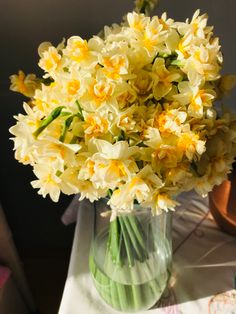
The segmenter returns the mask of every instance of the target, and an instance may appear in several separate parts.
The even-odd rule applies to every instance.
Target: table
[[[193,192],[184,193],[177,199],[181,204],[173,215],[173,275],[170,281],[170,286],[163,296],[158,305],[145,313],[152,314],[236,314],[236,238],[226,234],[219,230],[209,212],[207,198],[203,199]],[[77,221],[68,274],[59,311],[59,314],[113,314],[121,313],[112,309],[102,301],[93,285],[89,272],[88,265],[88,259],[93,223],[94,211],[92,206],[87,200],[80,203],[78,206],[73,203],[74,208],[78,207]]]

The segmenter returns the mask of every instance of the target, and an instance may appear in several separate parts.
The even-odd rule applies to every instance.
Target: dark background
[[[31,187],[30,182],[34,177],[31,167],[19,164],[14,158],[13,143],[9,141],[10,134],[7,129],[15,123],[12,116],[22,112],[22,103],[25,97],[9,91],[9,76],[21,69],[27,73],[40,73],[37,65],[38,61],[37,48],[42,41],[50,41],[56,46],[63,37],[67,38],[72,35],[78,35],[87,38],[99,32],[105,24],[109,25],[114,22],[119,22],[124,14],[133,8],[133,2],[129,0],[45,0],[38,1],[34,0],[0,0],[0,86],[1,101],[0,106],[0,147],[1,151],[0,158],[0,198],[18,248],[39,248],[66,247],[70,246],[73,234],[73,226],[65,227],[59,219],[72,197],[63,196],[58,203],[54,203],[48,198],[44,199]],[[236,47],[235,40],[236,20],[235,16],[236,10],[236,0],[231,0],[161,0],[159,8],[154,12],[160,15],[163,11],[168,11],[168,16],[180,21],[192,16],[196,9],[200,8],[202,13],[207,12],[209,16],[209,25],[215,25],[215,34],[220,37],[224,58],[224,68],[223,73],[236,73]],[[227,102],[234,108],[235,92]]]

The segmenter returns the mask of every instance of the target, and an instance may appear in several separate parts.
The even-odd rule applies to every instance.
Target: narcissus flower
[[[38,89],[40,86],[40,80],[36,78],[36,76],[35,74],[31,74],[25,75],[23,71],[19,71],[18,74],[19,75],[12,75],[10,76],[11,84],[10,89],[13,91],[18,92],[26,96],[27,97],[33,97],[36,89]]]
[[[105,27],[102,35],[86,40],[78,36],[73,36],[55,47],[47,41],[39,46],[39,65],[45,72],[42,79],[38,79],[32,74],[26,76],[22,71],[11,77],[11,89],[22,93],[30,98],[30,105],[24,104],[25,114],[16,116],[17,123],[9,130],[13,134],[15,157],[22,163],[31,165],[37,178],[32,184],[44,198],[48,193],[53,201],[57,201],[61,192],[67,194],[80,193],[81,197],[94,201],[109,194],[112,211],[111,217],[134,210],[136,203],[150,207],[155,215],[173,208],[177,205],[175,198],[179,193],[194,189],[203,196],[225,178],[230,169],[236,153],[236,118],[226,112],[221,112],[215,108],[214,101],[228,93],[235,83],[235,76],[221,77],[220,72],[223,60],[218,38],[214,37],[213,28],[207,25],[207,15],[197,10],[191,19],[184,22],[176,22],[165,15],[151,17],[135,12],[129,13],[122,24]],[[146,6],[145,1],[137,0],[137,7],[142,11],[150,9],[157,1],[149,1],[150,8]]]

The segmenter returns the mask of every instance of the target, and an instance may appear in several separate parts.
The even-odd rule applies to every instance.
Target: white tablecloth
[[[209,212],[207,199],[202,199],[192,192],[181,195],[178,200],[182,205],[178,208],[174,214],[173,223],[173,248],[174,252],[173,259],[174,267],[173,274],[168,291],[167,291],[157,306],[144,313],[149,314],[183,314],[236,314],[236,238],[228,235],[219,230]],[[94,287],[88,268],[88,258],[92,233],[94,212],[93,207],[88,201],[84,201],[78,206],[74,202],[72,207],[78,207],[78,213],[73,246],[71,256],[68,274],[60,307],[59,314],[113,314],[121,313],[112,309],[103,302]]]

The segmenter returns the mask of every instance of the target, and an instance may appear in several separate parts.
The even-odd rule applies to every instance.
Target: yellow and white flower
[[[85,140],[88,140],[92,138],[100,138],[106,135],[109,131],[110,127],[110,123],[107,115],[91,114],[90,112],[90,114],[86,112],[85,114],[84,112],[84,120],[83,129],[84,127]]]
[[[197,118],[201,118],[203,117],[204,107],[211,107],[214,99],[216,98],[216,93],[214,90],[210,89],[205,89],[198,86],[192,85],[191,86],[190,82],[183,81],[178,84],[179,94],[173,96],[174,99],[178,100],[180,104],[184,106],[188,104],[188,114],[192,117]]]
[[[189,160],[191,161],[194,157],[195,156],[200,156],[204,153],[206,149],[205,145],[205,141],[199,139],[199,136],[200,135],[189,132],[190,133],[184,133],[179,137],[177,145],[179,151],[184,153]]]
[[[35,151],[35,147],[39,144],[36,140],[33,135],[34,130],[39,127],[42,116],[41,112],[35,112],[30,108],[28,104],[24,103],[23,105],[26,115],[18,114],[20,115],[14,117],[17,121],[16,125],[12,126],[9,131],[15,136],[13,139],[14,143],[15,157],[18,161],[26,165],[29,164],[34,165],[37,158]]]
[[[58,171],[60,171],[60,162],[58,165],[58,161],[54,162],[55,163],[50,162],[46,159],[41,161],[43,162],[35,165],[33,171],[36,176],[37,176],[38,180],[35,180],[31,182],[32,186],[35,188],[39,189],[38,194],[42,195],[45,198],[48,193],[54,202],[56,202],[59,200],[60,192],[61,192],[60,187],[61,180],[59,176],[58,175]]]
[[[161,212],[166,211],[170,210],[173,211],[178,204],[179,206],[179,203],[177,201],[173,200],[172,196],[167,194],[168,193],[159,192],[159,189],[152,194],[152,195],[145,203],[145,205],[151,207],[153,212],[153,214],[157,215],[163,213]]]
[[[168,36],[168,32],[164,28],[163,23],[160,23],[159,18],[154,16],[150,22],[146,27],[144,32],[143,37],[141,40],[142,45],[145,49],[150,57],[155,57],[159,49],[162,52],[165,48],[164,43]]]
[[[31,165],[37,178],[32,184],[44,198],[48,193],[53,201],[58,201],[60,193],[71,194],[80,193],[80,199],[88,198],[92,202],[110,194],[111,220],[121,213],[129,213],[136,208],[135,203],[150,207],[155,215],[173,208],[177,205],[175,195],[193,188],[202,195],[208,193],[215,184],[219,184],[229,172],[236,153],[236,117],[226,112],[215,109],[214,102],[228,92],[235,83],[235,77],[221,77],[220,72],[223,59],[218,38],[214,37],[212,27],[207,26],[207,15],[197,10],[192,19],[184,22],[177,22],[163,14],[160,19],[156,16],[151,18],[136,12],[129,13],[124,23],[105,27],[103,34],[86,40],[78,36],[72,36],[55,47],[49,42],[42,43],[39,48],[39,65],[45,72],[43,79],[38,79],[32,74],[26,75],[21,71],[16,75],[11,76],[11,89],[20,92],[30,98],[29,104],[24,104],[26,115],[20,114],[14,118],[18,121],[10,130],[13,135],[15,157],[22,163]]]
[[[128,13],[127,16],[128,23],[130,28],[134,30],[139,32],[143,32],[149,23],[150,22],[150,18],[145,16],[144,14],[139,14],[134,12],[132,13]]]
[[[170,93],[173,87],[173,86],[172,82],[176,82],[180,80],[181,79],[181,75],[175,70],[170,71],[166,69],[165,62],[166,61],[162,58],[156,58],[156,59],[153,65],[152,72],[154,79],[153,94],[156,100],[159,100],[164,97],[169,93]]]
[[[51,45],[48,49],[43,52],[42,51],[42,56],[39,62],[39,65],[45,72],[51,74],[49,75],[53,75],[57,69],[61,61],[61,56],[56,48],[52,46]]]
[[[185,127],[186,130],[186,125],[184,125],[185,120],[186,122],[187,116],[187,112],[175,109],[174,109],[170,110],[167,110],[156,116],[154,121],[154,125],[158,128],[162,135],[163,136],[167,136],[170,134],[180,134]]]
[[[101,65],[103,65],[103,69],[102,70],[105,75],[109,78],[113,80],[115,80],[120,79],[122,75],[125,75],[129,73],[128,70],[129,64],[127,56],[123,54],[115,54],[111,53],[106,55],[101,56],[101,60],[100,61]]]
[[[85,40],[78,36],[73,36],[68,39],[66,47],[63,50],[63,54],[67,57],[73,62],[79,66],[81,66],[91,68],[95,66],[98,61],[98,52],[93,50],[95,45],[95,41],[93,40],[90,46],[90,41]]]
[[[12,75],[10,76],[11,84],[10,89],[13,91],[18,92],[28,97],[33,97],[36,90],[37,89],[39,89],[41,85],[39,79],[38,80],[35,74],[31,74],[25,75],[23,71],[19,71],[18,74],[19,75]]]
[[[132,174],[137,172],[138,168],[135,161],[130,157],[137,152],[137,147],[129,147],[126,141],[118,142],[113,145],[103,140],[94,139],[93,142],[96,147],[97,151],[92,157],[87,160],[84,167],[80,171],[79,175],[79,179],[90,179],[96,187],[102,188],[113,189],[120,184],[120,182],[128,180]]]
[[[117,105],[114,93],[115,85],[110,81],[106,79],[91,79],[88,84],[87,88],[87,92],[85,93],[81,99],[81,103],[84,109],[89,112],[95,112],[99,109],[100,110],[104,109],[105,111],[110,110],[116,110]]]
[[[200,10],[197,10],[194,14],[191,21],[187,20],[186,23],[177,23],[177,27],[179,32],[181,35],[185,35],[186,33],[190,33],[201,40],[205,39],[206,35],[212,30],[212,27],[207,27],[207,22],[208,18],[207,14],[200,15]]]

